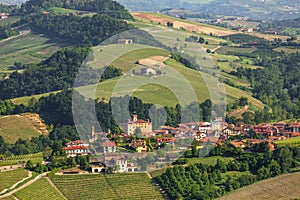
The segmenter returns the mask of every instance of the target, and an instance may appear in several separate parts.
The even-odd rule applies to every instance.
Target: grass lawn
[[[82,200],[99,199],[114,199],[131,200],[146,199],[150,200],[155,199],[164,199],[160,193],[158,188],[152,183],[150,178],[148,177],[146,173],[125,173],[123,174],[101,175],[82,175],[70,176],[66,175],[56,176],[50,177],[52,181],[61,192],[69,199],[78,199]]]
[[[11,187],[12,186],[16,183],[24,178],[28,177],[28,171],[24,169],[17,169],[15,170],[0,172],[0,192]]]
[[[45,177],[43,177],[37,181],[21,190],[15,193],[15,196],[20,199],[23,200],[41,199],[46,200],[61,200],[66,198],[60,194],[49,182]]]
[[[280,145],[284,145],[288,144],[295,145],[300,145],[300,136],[298,137],[291,138],[284,140],[280,141],[276,141],[275,144]]]
[[[22,18],[18,16],[12,16],[6,19],[0,20],[0,27],[4,27],[12,24],[20,20]]]
[[[187,158],[187,164],[191,164],[200,163],[208,165],[214,165],[216,164],[218,159],[219,159],[225,162],[229,162],[230,160],[234,160],[234,158],[228,157],[214,156],[210,156],[212,157],[196,158]]]

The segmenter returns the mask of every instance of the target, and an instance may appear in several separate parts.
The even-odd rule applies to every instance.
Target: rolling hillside
[[[12,143],[16,142],[19,138],[25,139],[29,139],[33,137],[36,137],[42,134],[47,134],[48,132],[45,125],[37,114],[29,114],[28,112],[28,114],[5,116],[4,116],[0,118],[0,134],[4,139],[7,142]]]
[[[218,199],[223,200],[246,200],[248,199],[257,200],[266,199],[264,200],[283,199],[289,200],[292,199],[299,199],[300,197],[299,191],[298,188],[298,184],[300,184],[300,172],[289,174],[284,175],[274,178],[268,179],[240,189],[237,191],[224,196]]]

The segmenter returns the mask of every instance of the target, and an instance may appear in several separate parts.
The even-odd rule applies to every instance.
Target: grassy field
[[[12,99],[10,100],[15,104],[19,105],[21,104],[28,105],[29,100],[33,98],[34,98],[38,100],[39,98],[49,96],[50,94],[54,94],[60,91],[56,91],[54,92],[53,92],[41,94],[29,96],[25,96]]]
[[[124,174],[102,175],[87,175],[67,176],[69,175],[55,176],[51,177],[52,182],[56,185],[59,190],[69,199],[78,199],[82,200],[99,199],[123,199],[121,200],[129,199],[131,200],[146,199],[150,200],[155,199],[163,199],[162,195],[159,192],[158,188],[151,183],[151,179],[144,173],[139,173],[131,174],[128,173]]]
[[[233,158],[228,157],[214,156],[210,156],[212,157],[196,158],[187,158],[187,164],[191,164],[200,163],[208,165],[215,165],[218,159],[219,159],[225,162],[230,162],[228,161],[235,159]]]
[[[49,182],[45,177],[43,177],[37,181],[21,190],[15,193],[15,195],[18,199],[25,200],[31,200],[36,199],[36,200],[40,199],[47,200],[61,200],[66,198],[60,194]],[[71,187],[70,190],[71,191],[72,191]]]
[[[4,27],[12,24],[20,20],[21,18],[18,16],[12,16],[6,19],[0,20],[0,27]]]
[[[27,64],[34,63],[38,63],[47,58],[60,49],[68,45],[62,44],[57,43],[59,42],[52,41],[41,35],[37,35],[30,33],[5,41],[0,41],[0,71],[4,71],[4,73],[9,73],[13,71],[7,71],[9,66],[13,66],[14,62],[18,61]]]
[[[35,154],[31,154],[23,155],[13,156],[7,157],[0,161],[0,166],[6,166],[18,164],[21,162],[21,163],[25,163],[29,160],[33,161],[35,163],[42,162],[43,160],[43,158],[42,153],[37,153]]]
[[[12,143],[16,142],[19,138],[26,139],[30,139],[30,138],[38,136],[42,134],[41,130],[45,132],[45,126],[35,114],[25,114],[23,115],[16,115],[4,116],[0,118],[0,134],[4,139],[7,142]]]
[[[275,144],[280,145],[284,145],[288,144],[293,145],[300,145],[300,136],[298,137],[291,138],[284,140],[280,141],[276,141]]]
[[[223,46],[219,48],[216,51],[216,53],[221,54],[225,54],[229,52],[233,52],[244,53],[248,54],[249,52],[249,54],[255,51],[257,49],[254,47],[243,48],[231,46]]]
[[[28,177],[28,171],[24,169],[17,169],[15,170],[0,172],[0,192],[11,187],[12,186],[16,183],[24,178]]]
[[[288,174],[255,183],[252,185],[240,189],[235,192],[228,194],[218,199],[223,200],[247,200],[249,199],[254,200],[258,200],[265,199],[263,200],[284,199],[288,199],[286,200],[295,199],[299,199],[300,197],[299,187],[300,181],[300,172],[296,173]]]
[[[293,53],[300,52],[300,48],[296,46],[295,47],[291,46],[288,46],[284,47],[279,47],[273,50],[280,52],[282,51],[286,53]]]

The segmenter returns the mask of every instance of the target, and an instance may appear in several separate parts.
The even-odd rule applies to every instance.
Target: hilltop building
[[[118,39],[118,44],[133,44],[133,40],[131,39]]]
[[[148,119],[147,121],[139,119],[137,115],[133,115],[132,118],[133,119],[128,119],[128,123],[127,123],[122,126],[124,126],[123,128],[126,132],[129,135],[133,135],[136,129],[139,127],[142,133],[143,134],[147,133],[152,132],[152,122]]]

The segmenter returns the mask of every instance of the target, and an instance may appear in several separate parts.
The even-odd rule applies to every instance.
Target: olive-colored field
[[[4,190],[4,189],[8,189],[13,186],[13,185],[19,181],[20,181],[24,178],[28,177],[28,171],[23,169],[15,169],[17,170],[6,171],[0,172],[0,192]]]
[[[15,195],[18,199],[23,200],[61,200],[66,199],[63,195],[56,190],[44,176],[43,178],[42,178],[30,185],[15,193]]]
[[[47,134],[48,132],[45,126],[37,114],[24,114],[22,115],[16,115],[4,116],[0,118],[0,134],[4,139],[7,142],[12,143],[16,142],[19,138],[26,139],[30,139],[30,138],[38,136],[42,134]]]
[[[127,173],[123,174],[101,175],[78,175],[74,176],[70,175],[62,175],[50,177],[51,180],[67,199],[78,200],[86,200],[97,199],[101,200],[108,199],[137,200],[141,199],[150,200],[157,199],[155,200],[164,199],[160,193],[159,188],[152,183],[150,178],[148,177],[146,173],[135,173],[133,174]]]
[[[223,200],[262,200],[262,199],[266,200],[270,200],[279,199],[284,200],[299,199],[300,197],[299,184],[300,186],[300,172],[288,174],[273,178],[261,181],[254,184],[238,190],[232,193],[226,195],[218,199]]]

